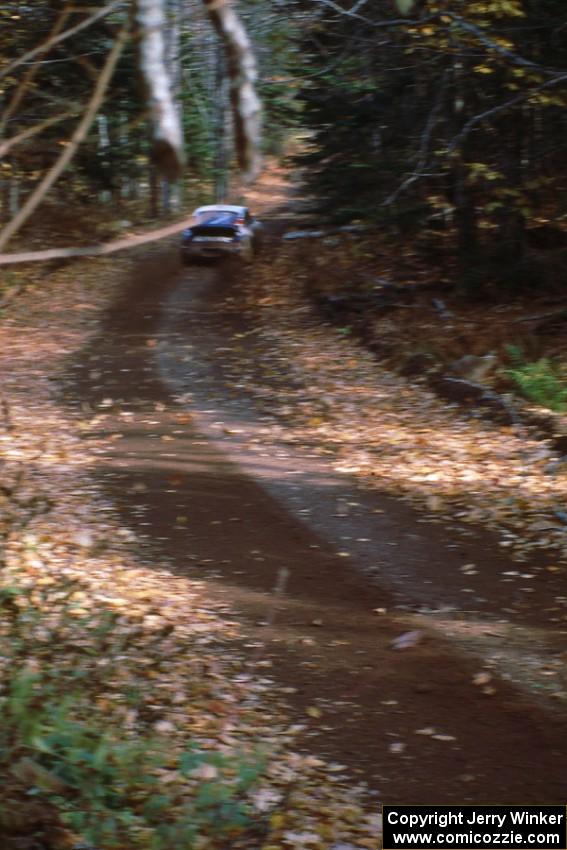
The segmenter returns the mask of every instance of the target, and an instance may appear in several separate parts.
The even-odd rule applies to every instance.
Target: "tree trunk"
[[[522,262],[525,252],[525,219],[520,207],[520,198],[513,198],[512,203],[502,208],[500,220],[498,253],[503,266],[509,266],[517,268]],[[521,190],[523,186],[523,171],[522,162],[524,158],[525,128],[522,111],[518,110],[506,121],[506,128],[509,133],[508,142],[503,148],[500,164],[500,169],[506,178],[507,188]]]
[[[228,186],[228,174],[230,163],[229,147],[230,129],[230,118],[228,88],[226,76],[226,64],[223,51],[218,46],[217,49],[215,75],[215,93],[214,142],[215,146],[214,165],[214,193],[215,203],[227,202]]]
[[[136,0],[136,21],[138,29],[138,37],[139,65],[149,103],[154,162],[161,173],[169,179],[174,180],[180,176],[184,163],[184,156],[182,130],[178,112],[172,92],[172,83],[167,65],[167,50],[164,36],[166,28],[165,0]]]
[[[470,190],[466,182],[466,170],[463,162],[459,162],[453,169],[454,203],[455,209],[455,222],[457,229],[457,247],[460,267],[466,272],[470,262],[472,262],[478,250],[478,234],[476,216],[474,205]]]
[[[166,0],[166,25],[164,33],[164,47],[165,63],[170,82],[172,103],[181,129],[183,125],[181,92],[182,78],[181,55],[181,18],[182,10],[180,0]],[[162,212],[168,214],[173,211],[179,209],[180,201],[179,180],[173,180],[168,176],[163,176],[161,190],[162,202]]]
[[[230,86],[230,97],[233,113],[235,144],[238,161],[246,179],[253,180],[259,172],[261,167],[260,145],[261,129],[261,106],[255,87],[257,76],[257,66],[251,43],[242,24],[228,0],[204,0],[210,18],[224,45]]]
[[[158,177],[156,169],[154,165],[150,163],[149,170],[149,176],[148,180],[149,184],[149,208],[148,213],[151,218],[157,218],[160,212],[159,197]]]
[[[454,208],[454,219],[457,231],[457,258],[462,282],[470,279],[470,270],[475,261],[478,250],[478,236],[477,221],[472,189],[467,182],[467,140],[464,140],[452,168],[450,180],[452,192],[452,204]],[[452,73],[453,77],[453,109],[452,122],[456,136],[466,123],[468,110],[466,82],[467,72],[462,59],[457,57],[453,61]]]

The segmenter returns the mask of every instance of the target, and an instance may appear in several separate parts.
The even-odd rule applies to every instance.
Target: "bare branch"
[[[153,146],[153,158],[159,170],[170,179],[178,179],[184,164],[183,138],[179,114],[173,99],[165,55],[164,31],[166,24],[166,19],[163,0],[136,0],[135,6],[138,37],[139,66],[144,82],[150,111]]]
[[[468,135],[474,127],[491,117],[522,103],[529,99],[536,94],[559,84],[563,82],[567,82],[567,73],[564,73],[503,103],[472,117],[464,126],[460,132],[453,140],[449,146],[448,153],[452,153]]]
[[[226,51],[237,155],[239,164],[247,180],[253,180],[258,174],[261,168],[261,159],[259,151],[261,132],[261,104],[256,92],[257,66],[251,43],[245,29],[228,0],[203,0],[211,21],[223,43]]]
[[[407,18],[375,21],[356,13],[361,3],[357,3],[350,9],[345,9],[333,0],[315,0],[313,1],[327,7],[341,15],[358,20],[373,28],[404,27],[422,26],[429,23],[441,22],[445,19],[449,19],[460,29],[471,34],[488,49],[504,57],[513,64],[543,73],[554,74],[562,73],[560,69],[548,68],[525,58],[501,45],[486,34],[483,29],[468,21],[453,12],[444,10],[417,20]]]
[[[358,1],[355,5],[350,11],[352,12],[350,13],[356,13],[363,6],[369,1],[367,0],[358,0]]]
[[[89,61],[86,55],[76,55],[78,56],[69,57],[78,64],[82,68],[83,68],[90,80],[93,81],[97,79],[98,73],[98,68],[95,63]]]
[[[195,219],[190,217],[165,227],[98,245],[72,248],[55,248],[28,252],[6,253],[0,253],[0,266],[34,262],[43,262],[56,259],[76,258],[90,256],[106,256],[122,250],[127,250],[171,236],[181,232],[195,223]]]
[[[341,15],[358,20],[370,26],[378,28],[382,28],[402,26],[414,26],[421,25],[429,21],[438,19],[438,15],[429,16],[420,20],[412,20],[407,18],[375,21],[358,14],[358,9],[362,5],[359,1],[350,9],[346,9],[331,0],[314,0],[318,3],[331,9]]]
[[[431,137],[443,105],[448,83],[449,71],[445,70],[436,101],[428,117],[422,136],[416,164],[414,171],[383,203],[384,206],[388,206],[394,203],[402,193],[406,191],[410,186],[424,176],[422,173],[427,163],[428,153]]]
[[[65,40],[91,25],[102,18],[107,16],[120,8],[124,6],[124,0],[115,0],[75,26],[61,33],[50,38],[35,48],[22,55],[7,66],[0,70],[0,80],[11,73],[19,66],[30,61],[43,52],[55,45]]]
[[[27,70],[13,94],[0,120],[0,135],[24,98],[31,86],[38,69],[38,65],[33,65]],[[70,13],[70,0],[67,1],[63,9],[61,10],[43,47],[40,55],[47,53],[53,38],[60,33],[68,18]]]
[[[563,82],[567,82],[567,74],[562,74],[505,102],[472,117],[448,146],[447,153],[452,154],[475,127],[489,118],[523,103],[538,92],[548,89]],[[415,170],[384,202],[384,206],[388,206],[395,202],[401,194],[417,181],[430,175],[422,172],[427,164],[427,151],[431,134],[434,128],[445,88],[442,87],[438,100],[430,115],[422,137],[418,159]]]
[[[82,118],[69,141],[65,146],[60,156],[28,198],[19,212],[6,226],[0,233],[0,252],[9,240],[25,223],[42,201],[51,187],[61,175],[73,157],[76,151],[86,136],[104,97],[107,88],[113,75],[117,63],[126,43],[129,31],[128,26],[124,26],[115,41],[100,75],[88,105]]]
[[[42,90],[41,87],[36,86],[33,93],[35,98],[38,98],[54,106],[64,108],[68,110],[72,110],[76,109],[81,110],[83,105],[82,102],[59,96],[53,95],[52,93],[48,93]]]
[[[0,159],[8,153],[11,148],[40,133],[51,126],[77,114],[80,109],[76,108],[63,113],[53,116],[28,128],[15,136],[0,143]]]
[[[556,69],[547,68],[527,59],[516,53],[503,47],[495,41],[487,36],[485,32],[479,27],[465,20],[451,11],[443,12],[441,16],[449,18],[462,30],[470,33],[488,49],[497,53],[516,65],[545,73],[561,73]]]

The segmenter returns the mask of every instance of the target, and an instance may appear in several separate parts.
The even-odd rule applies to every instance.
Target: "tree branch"
[[[24,54],[2,69],[0,69],[0,80],[11,73],[22,64],[28,62],[40,54],[53,46],[74,35],[102,18],[107,16],[124,5],[124,0],[117,0],[99,10],[89,17],[85,19],[75,26],[59,34],[49,38],[37,47]]]
[[[314,0],[318,3],[331,9],[341,15],[355,19],[375,28],[382,28],[402,26],[418,26],[433,20],[437,20],[439,16],[436,14],[420,20],[413,20],[408,18],[374,21],[357,13],[358,8],[362,5],[360,2],[355,4],[351,9],[345,9],[331,0]]]
[[[515,97],[501,104],[474,116],[466,123],[460,132],[452,141],[448,147],[447,152],[450,155],[457,149],[459,145],[478,124],[493,116],[523,103],[535,94],[541,91],[567,81],[567,74],[563,74],[547,81],[536,88]],[[422,171],[427,163],[427,149],[430,137],[436,122],[436,117],[441,105],[441,94],[434,108],[431,112],[422,137],[416,170],[384,201],[384,206],[390,205],[396,201],[400,194],[408,189],[412,184],[425,177],[430,176]]]
[[[314,0],[319,4],[327,7],[341,15],[358,20],[373,28],[404,27],[414,27],[450,19],[456,26],[472,35],[487,48],[504,57],[514,64],[532,70],[550,74],[559,74],[563,72],[559,69],[548,68],[525,58],[499,44],[488,36],[482,29],[453,12],[444,10],[417,20],[407,18],[375,21],[356,13],[361,3],[357,3],[350,9],[345,9],[332,0]]]
[[[513,64],[539,72],[556,74],[561,72],[556,69],[547,68],[527,59],[516,53],[505,48],[489,37],[486,34],[481,28],[469,22],[452,12],[444,12],[440,15],[450,18],[458,27],[472,35],[486,47],[507,59]]]
[[[453,140],[449,146],[448,153],[454,152],[459,145],[475,126],[489,118],[524,102],[534,95],[542,91],[550,88],[563,82],[567,82],[567,73],[564,73],[544,83],[501,104],[474,116],[466,123],[460,132]]]
[[[113,75],[116,65],[123,50],[129,33],[129,27],[125,25],[117,37],[99,77],[88,105],[82,118],[69,141],[64,148],[60,156],[28,198],[19,212],[6,226],[0,233],[0,252],[9,240],[24,224],[43,200],[48,191],[61,175],[73,157],[76,151],[86,136],[104,97],[107,88]]]
[[[76,108],[63,113],[53,116],[30,127],[16,135],[0,143],[0,159],[6,155],[12,147],[40,133],[44,130],[51,126],[77,114],[80,109]]]
[[[139,66],[143,79],[150,111],[153,146],[153,158],[159,170],[170,179],[178,179],[184,164],[183,136],[179,114],[173,99],[165,55],[164,32],[166,21],[163,0],[135,0],[136,18],[138,36]]]
[[[91,256],[104,256],[152,242],[180,233],[188,227],[195,223],[195,219],[190,217],[165,227],[98,245],[73,248],[55,248],[28,252],[0,253],[0,266],[34,262],[43,262],[55,259],[75,258]]]
[[[8,122],[24,98],[29,89],[38,70],[38,66],[34,65],[29,67],[18,85],[0,119],[0,135],[2,134]],[[66,4],[60,12],[42,49],[41,54],[47,53],[50,45],[50,41],[59,34],[68,19],[70,12],[69,8],[71,0],[67,0]]]
[[[422,136],[416,164],[414,171],[383,203],[384,206],[388,206],[394,203],[402,193],[406,191],[411,185],[423,176],[422,172],[425,167],[428,158],[427,154],[432,134],[442,107],[447,89],[449,72],[445,69],[436,101],[428,117]]]

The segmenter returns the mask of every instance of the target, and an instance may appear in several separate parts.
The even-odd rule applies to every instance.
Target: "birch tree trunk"
[[[241,22],[228,0],[203,0],[210,19],[225,47],[228,74],[230,83],[230,96],[233,115],[236,149],[239,165],[244,173],[245,179],[252,180],[257,176],[261,168],[260,144],[261,134],[261,106],[255,87],[257,76],[257,65],[250,40]]]
[[[145,88],[149,107],[153,148],[153,159],[160,173],[171,180],[175,180],[180,176],[184,163],[184,154],[181,124],[172,93],[172,86],[167,66],[165,35],[166,23],[165,0],[135,0],[135,16],[138,32],[139,65]]]
[[[181,61],[181,0],[166,0],[165,10],[166,14],[166,25],[164,33],[165,51],[165,63],[170,82],[170,88],[173,105],[182,134],[183,120],[181,93],[182,80]],[[180,182],[171,180],[168,176],[163,176],[162,181],[162,199],[163,211],[167,213],[180,208]]]

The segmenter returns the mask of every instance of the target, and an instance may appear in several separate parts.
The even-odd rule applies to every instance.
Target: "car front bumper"
[[[242,242],[193,242],[186,245],[182,245],[182,254],[185,259],[212,257],[210,258],[239,254],[242,252]]]

